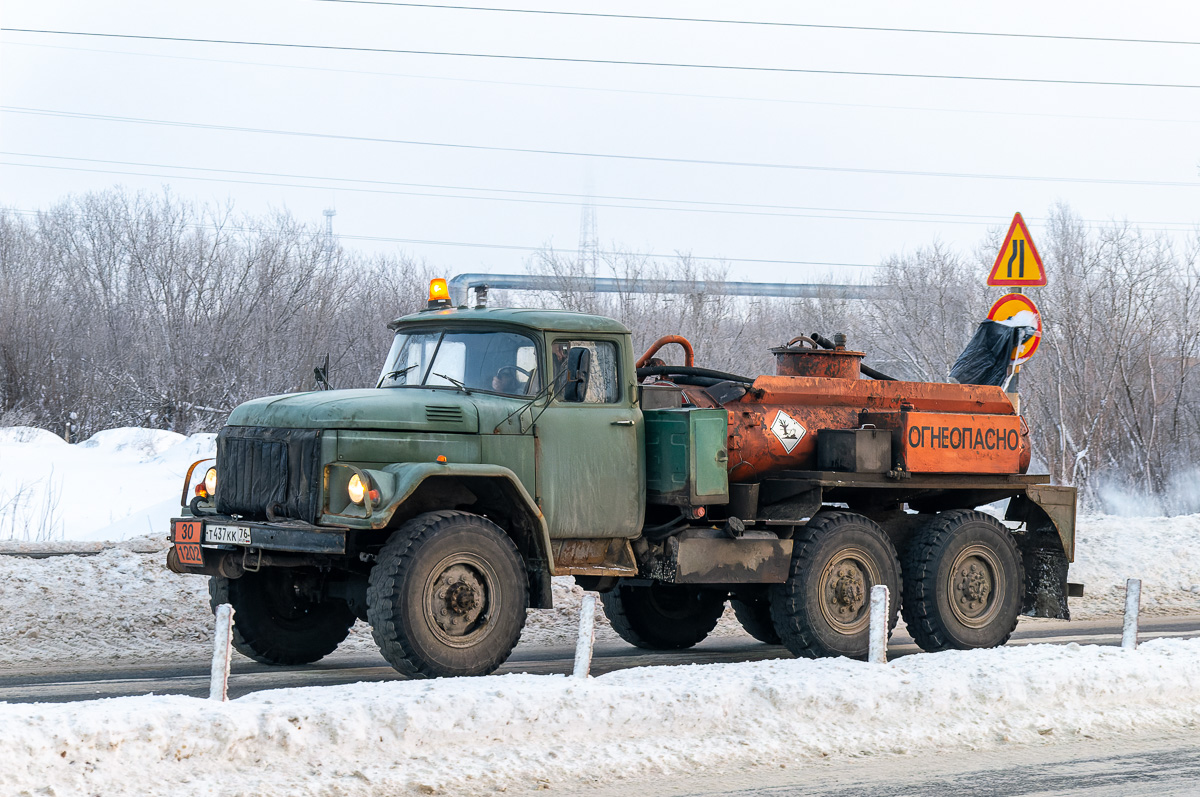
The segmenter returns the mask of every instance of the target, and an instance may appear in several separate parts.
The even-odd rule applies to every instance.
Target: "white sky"
[[[239,210],[254,213],[281,208],[320,226],[323,208],[336,204],[335,229],[348,247],[416,253],[443,272],[522,270],[532,248],[547,244],[572,251],[579,242],[580,195],[594,192],[601,247],[730,258],[732,277],[756,280],[856,279],[869,269],[743,262],[750,259],[867,265],[938,239],[968,248],[1022,210],[1036,240],[1050,204],[1062,200],[1088,220],[1119,218],[1184,232],[1200,221],[1200,89],[1062,85],[541,62],[45,35],[5,31],[0,37],[0,106],[294,132],[579,152],[845,168],[1184,183],[1176,186],[895,175],[511,153],[108,121],[3,111],[0,119],[0,203],[22,210],[44,208],[68,194],[120,184],[206,201],[233,200]],[[1200,85],[1200,45],[1114,43],[587,18],[320,2],[44,2],[6,0],[2,27],[382,48],[817,69]],[[503,7],[1082,36],[1200,40],[1200,6],[1194,3],[898,2],[819,3],[593,2],[506,1]],[[502,245],[513,249],[367,241],[354,236]]]

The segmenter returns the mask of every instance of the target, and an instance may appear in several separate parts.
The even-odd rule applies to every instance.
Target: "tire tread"
[[[405,523],[392,534],[379,553],[375,565],[370,572],[367,594],[368,615],[373,637],[385,659],[400,673],[412,677],[437,677],[444,674],[421,660],[416,651],[406,644],[404,633],[397,627],[394,607],[401,590],[400,574],[404,573],[417,554],[420,542],[437,533],[446,521],[458,519],[473,521],[480,527],[496,533],[497,538],[508,544],[523,573],[524,567],[517,548],[508,535],[482,516],[458,510],[442,510],[421,514]],[[510,646],[483,663],[482,670],[492,672],[507,659],[518,640],[525,623],[525,615],[522,611],[518,632]],[[516,586],[520,593],[516,599],[523,608],[528,605],[528,579],[522,578]]]
[[[929,653],[961,648],[953,642],[944,622],[936,610],[938,563],[944,550],[954,537],[957,529],[965,522],[976,521],[998,526],[998,522],[990,515],[973,510],[958,509],[940,512],[911,540],[905,552],[902,568],[904,586],[903,591],[902,614],[909,633],[921,649]],[[1010,533],[1005,529],[1000,537],[1019,563],[1021,559],[1019,550]],[[1005,644],[1015,630],[1019,617],[1018,612],[997,646]],[[1018,566],[1016,584],[1017,595],[1024,595],[1024,569]]]
[[[894,547],[885,533],[866,517],[849,511],[822,511],[796,532],[790,574],[787,582],[778,585],[772,590],[771,613],[773,624],[785,646],[795,655],[808,658],[817,658],[833,655],[813,632],[813,620],[809,616],[805,591],[797,588],[794,579],[799,564],[811,559],[815,551],[826,539],[848,523],[866,523],[877,529],[890,554],[895,575],[899,576],[900,566]],[[897,622],[898,614],[896,606],[899,595],[892,595],[889,610],[889,639]],[[818,622],[823,622],[822,618],[814,618]]]

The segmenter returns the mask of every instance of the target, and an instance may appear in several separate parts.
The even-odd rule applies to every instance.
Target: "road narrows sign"
[[[1046,274],[1041,258],[1034,245],[1026,225],[1019,211],[1014,216],[986,284],[990,286],[1043,286],[1047,284]]]
[[[1042,324],[1040,312],[1030,297],[1020,294],[1012,293],[1004,296],[995,302],[988,314],[988,320],[1014,325],[1035,327],[1036,331],[1034,335],[1023,343],[1019,349],[1012,352],[1012,365],[1020,365],[1029,360],[1037,349],[1042,337]]]

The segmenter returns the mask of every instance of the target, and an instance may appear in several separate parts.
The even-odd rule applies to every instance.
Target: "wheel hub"
[[[854,567],[843,567],[836,571],[836,581],[833,587],[833,602],[840,613],[855,612],[862,606],[865,592],[864,581],[861,571]]]
[[[839,633],[852,634],[859,632],[868,621],[867,598],[871,585],[878,582],[878,575],[874,572],[871,558],[867,553],[856,548],[843,550],[824,570],[821,577],[821,611],[825,620]]]
[[[448,635],[456,637],[464,636],[473,631],[486,606],[487,596],[484,580],[480,573],[469,565],[460,563],[449,567],[441,573],[434,583],[430,600],[431,614],[437,626]]]
[[[986,601],[991,591],[990,579],[985,571],[978,563],[973,562],[969,565],[961,569],[959,573],[959,580],[960,602],[968,604],[973,608]]]
[[[951,612],[958,621],[971,628],[982,628],[993,620],[999,611],[998,595],[1002,588],[1000,567],[993,551],[982,545],[973,545],[964,550],[956,557],[950,570],[948,596]]]

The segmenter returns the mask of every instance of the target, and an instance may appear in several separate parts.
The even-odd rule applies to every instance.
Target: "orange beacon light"
[[[451,306],[448,287],[446,279],[441,278],[435,278],[430,281],[428,308],[431,309]]]

